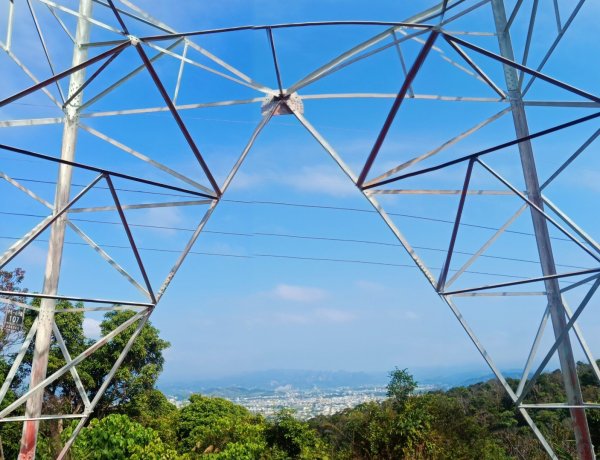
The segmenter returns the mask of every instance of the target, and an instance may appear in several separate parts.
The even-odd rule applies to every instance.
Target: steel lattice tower
[[[15,63],[24,78],[20,89],[6,88],[0,94],[0,127],[3,133],[21,127],[62,127],[59,147],[41,152],[19,137],[6,136],[0,144],[0,155],[32,159],[57,168],[54,201],[49,200],[0,169],[2,180],[46,209],[46,216],[0,256],[0,268],[7,268],[32,243],[48,230],[49,240],[42,293],[0,292],[4,303],[15,309],[35,310],[37,317],[26,335],[0,391],[0,402],[5,398],[31,344],[34,348],[30,387],[0,412],[0,421],[24,423],[20,459],[34,458],[39,420],[74,418],[80,422],[58,458],[63,458],[98,403],[149,318],[266,126],[277,116],[289,116],[314,139],[376,211],[458,321],[551,458],[558,458],[529,413],[537,409],[569,409],[579,459],[595,459],[585,411],[599,406],[583,400],[571,341],[579,343],[599,382],[600,371],[577,323],[600,285],[600,244],[547,196],[544,190],[587,150],[599,134],[600,96],[553,77],[544,70],[587,2],[583,0],[563,6],[560,1],[444,0],[401,21],[333,21],[241,26],[179,32],[126,0],[80,0],[78,11],[67,1],[37,0],[7,1],[2,61]],[[459,309],[460,300],[474,299],[483,304],[493,297],[521,299],[535,296],[547,303],[516,389],[511,386]],[[496,104],[501,110],[422,154],[407,159],[386,147],[407,104],[421,100]],[[386,100],[390,102],[375,140],[356,170],[310,120],[309,100]],[[179,206],[199,209],[197,226],[163,281],[151,278],[127,213],[137,210]],[[389,196],[454,196],[452,228],[437,275],[387,210],[382,198]],[[185,114],[191,110],[254,105],[263,116],[230,169],[220,178],[202,150],[202,138],[191,129]],[[169,115],[185,147],[179,151],[195,161],[195,176],[181,171],[131,147],[91,125],[92,120],[158,112]],[[59,291],[66,230],[76,234],[134,287],[145,299],[70,296]],[[358,41],[287,87],[276,35],[292,30],[302,34],[321,28],[377,31],[366,40]],[[470,270],[525,212],[529,212],[539,259],[539,275],[481,284]],[[71,311],[105,311],[131,308],[135,315],[76,356],[72,357],[55,320],[60,299],[91,304]],[[396,54],[395,65],[400,65],[397,93],[310,93],[312,85],[390,50]],[[463,217],[472,199],[506,195],[520,203],[509,219],[469,253],[469,257],[456,267],[456,243],[468,236]],[[243,33],[261,34],[277,86],[271,87],[229,63],[202,43],[205,38]],[[71,216],[107,210],[116,214],[129,246],[136,274],[110,256],[109,252],[88,235]],[[489,97],[418,93],[419,78],[437,57],[491,93]],[[240,86],[256,94],[251,98],[182,104],[182,77],[192,69]],[[98,391],[91,395],[81,380],[76,367],[90,355],[131,326],[135,330]],[[83,132],[161,172],[172,180],[152,179],[135,171],[80,160],[78,135]],[[582,136],[578,149],[564,156],[550,174],[540,173],[537,141],[584,126],[595,128],[591,136]],[[97,102],[115,103],[110,95],[128,86],[139,74],[145,74],[163,101],[163,106],[96,110]],[[77,414],[48,414],[43,411],[43,389],[70,372],[85,409]],[[567,400],[545,403],[527,402],[536,381],[552,358],[558,355]],[[52,17],[52,24],[74,48],[71,66],[56,69],[48,43],[49,25],[35,8],[44,8]],[[454,148],[495,122],[512,117],[511,129],[500,143],[493,138],[482,148],[464,152]],[[39,78],[20,56],[17,40],[34,33],[46,59],[48,77]],[[554,236],[566,239],[592,266],[563,271]],[[123,203],[124,190],[133,185],[149,192],[175,192],[186,200]],[[582,115],[538,129],[539,119],[530,113],[536,109],[585,111]],[[27,102],[32,96],[49,100],[54,116],[27,116]],[[52,336],[61,348],[66,365],[47,375],[48,353]],[[442,173],[459,177],[460,186],[453,189],[432,188]],[[549,319],[555,337],[540,362],[538,352]],[[569,97],[531,98],[540,83]],[[585,291],[573,311],[568,307],[565,296],[581,286]],[[534,33],[540,23],[544,25],[548,46],[535,46]],[[124,74],[114,71],[125,58],[136,61],[136,67]],[[508,161],[519,174],[509,177],[494,161]],[[176,73],[161,72],[160,63],[169,60],[177,65]],[[93,207],[89,201],[104,189],[108,198]],[[501,191],[479,188],[479,183],[494,183]],[[40,298],[39,307],[25,303],[24,298]],[[484,17],[494,30],[480,31]],[[73,185],[75,175],[86,183],[78,189]],[[25,405],[25,416],[10,415]],[[60,84],[69,81],[69,90],[64,95]],[[526,291],[531,286],[541,287],[542,291]],[[140,122],[139,132],[150,129]]]

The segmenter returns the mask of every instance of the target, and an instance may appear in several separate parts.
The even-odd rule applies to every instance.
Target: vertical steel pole
[[[52,299],[42,299],[41,304],[30,379],[30,388],[34,387],[44,380],[46,376],[56,300]],[[44,278],[43,294],[57,295],[66,226],[66,215],[56,220],[52,226]],[[62,144],[61,159],[74,161],[78,124],[78,111],[82,101],[82,93],[78,93],[65,108],[65,119]],[[77,30],[72,63],[73,67],[87,60],[87,49],[79,45],[89,42],[90,32],[90,22],[84,18],[92,16],[92,0],[80,0]],[[54,212],[56,213],[69,202],[72,176],[72,167],[64,164],[60,164],[55,195]],[[39,420],[24,421],[19,460],[33,460],[35,456]],[[39,417],[42,411],[43,397],[43,389],[28,398],[25,415],[30,418]],[[70,78],[69,96],[73,96],[85,81],[85,69],[72,74]]]
[[[576,406],[584,404],[569,336],[567,334],[558,349],[559,358],[568,404]],[[504,65],[504,72],[517,138],[529,136],[529,130],[517,73],[514,67]],[[531,213],[541,266],[544,275],[556,275],[556,268],[547,223],[544,216],[532,208]],[[519,150],[528,198],[542,210],[544,205],[541,194],[531,141],[519,142]],[[570,412],[579,460],[594,460],[595,456],[584,408],[571,408]],[[558,279],[546,280],[545,285],[555,338],[559,337],[566,326],[565,312],[562,301]],[[504,0],[491,0],[501,56],[514,61],[514,52],[507,22]]]

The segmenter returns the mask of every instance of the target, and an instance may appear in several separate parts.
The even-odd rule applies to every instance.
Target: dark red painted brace
[[[57,74],[20,92],[0,101],[0,107],[2,107],[26,96],[51,84],[80,70],[85,68],[95,63],[116,53],[119,53],[131,44],[129,40],[128,40],[82,63]]]
[[[438,30],[433,30],[424,45],[407,75],[381,130],[366,162],[358,178],[356,185],[361,189],[385,139],[397,113],[416,75],[420,69],[439,34]]]
[[[212,174],[202,156],[199,150],[187,128],[166,90],[148,57],[143,49],[141,44],[137,44],[135,47],[156,86],[168,107],[171,113],[188,144],[201,166],[205,174],[217,196],[220,197],[222,193]]]

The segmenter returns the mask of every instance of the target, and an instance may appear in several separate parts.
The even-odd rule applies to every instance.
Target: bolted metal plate
[[[273,115],[289,115],[293,113],[292,110],[302,114],[304,113],[304,109],[302,99],[297,93],[292,93],[294,94],[282,96],[276,95],[277,96],[267,95],[265,98],[261,107],[261,113],[263,116],[268,113],[272,109],[274,105],[279,103],[279,107],[275,111]]]

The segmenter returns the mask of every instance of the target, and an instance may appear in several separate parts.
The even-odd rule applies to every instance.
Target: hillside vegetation
[[[494,380],[444,391],[416,393],[417,384],[407,370],[397,368],[390,373],[387,400],[368,402],[335,414],[300,422],[290,410],[283,410],[271,418],[265,418],[225,399],[194,394],[187,405],[178,409],[155,386],[164,364],[163,352],[170,344],[160,338],[158,330],[148,322],[95,410],[93,419],[81,432],[71,450],[69,458],[87,460],[153,459],[264,460],[303,459],[307,460],[488,459],[546,459],[547,455],[500,385]],[[574,443],[568,410],[530,410],[531,415],[560,457],[566,459],[574,458]],[[76,368],[86,388],[93,396],[133,331],[133,325]],[[69,374],[46,388],[43,413],[78,413],[84,408]],[[55,459],[78,421],[42,421],[37,452],[39,459]],[[56,315],[56,321],[74,356],[91,343],[83,334],[83,312]],[[541,375],[527,402],[559,402],[565,400],[559,370]],[[21,427],[17,422],[0,425],[0,432],[5,459],[17,458]],[[600,402],[600,387],[589,365],[578,364],[585,402]],[[19,338],[0,336],[0,385],[14,357],[11,351]],[[26,390],[29,368],[23,365],[3,404],[3,408]],[[131,312],[107,312],[101,325],[103,335],[131,317]],[[600,445],[600,411],[590,410],[588,416],[594,445]],[[50,351],[49,373],[65,364],[57,343],[53,342]],[[60,309],[80,306],[61,301]],[[24,319],[29,327],[34,318],[30,315]],[[509,384],[516,390],[517,382],[509,379]],[[22,409],[10,415],[23,414]]]

